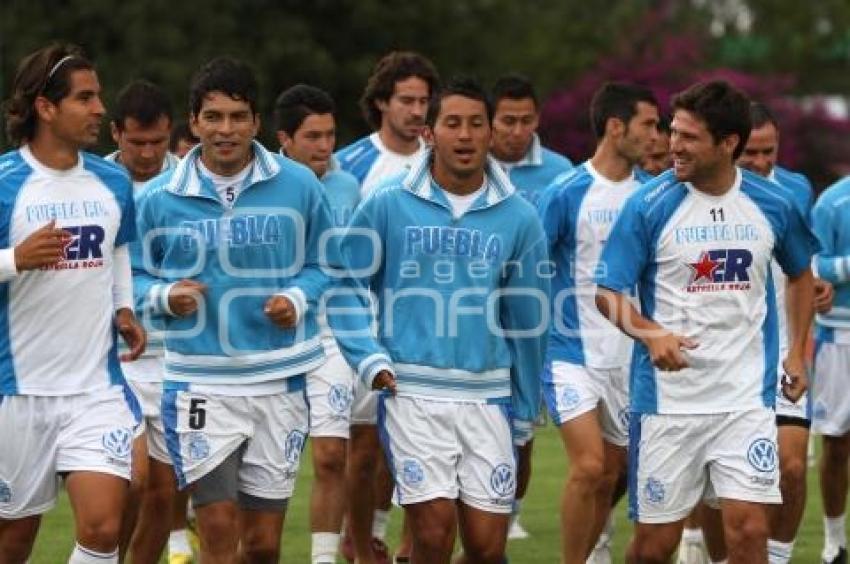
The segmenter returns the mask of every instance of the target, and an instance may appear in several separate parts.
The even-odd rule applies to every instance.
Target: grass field
[[[523,506],[522,522],[531,534],[530,539],[509,542],[509,556],[511,564],[554,563],[559,561],[559,542],[558,509],[566,463],[561,443],[556,430],[550,427],[538,431],[534,456],[534,472],[530,490]],[[312,472],[309,464],[303,464],[295,495],[291,503],[283,539],[283,561],[291,563],[309,563],[309,537],[307,507]],[[31,563],[36,564],[65,562],[73,546],[73,531],[70,509],[66,499],[62,498],[54,511],[45,517]],[[822,537],[821,506],[816,473],[810,468],[808,484],[810,493],[806,512],[796,545],[794,563],[813,564],[818,563]],[[617,515],[617,531],[615,537],[615,562],[622,562],[625,545],[630,535],[630,527],[622,502]],[[400,524],[400,512],[393,513],[392,523],[388,537],[391,545],[398,536]],[[304,461],[310,461],[309,454],[305,452]]]

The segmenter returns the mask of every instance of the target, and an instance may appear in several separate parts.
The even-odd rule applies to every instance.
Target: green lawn
[[[557,563],[559,541],[558,508],[565,467],[565,458],[558,434],[554,428],[548,427],[538,432],[535,446],[534,473],[529,493],[523,507],[522,522],[532,535],[529,539],[509,542],[509,556],[512,564],[531,563]],[[283,561],[293,563],[309,562],[309,536],[307,516],[307,503],[312,472],[309,464],[303,464],[294,499],[291,503],[283,540]],[[73,533],[70,511],[67,500],[62,498],[56,509],[45,518],[32,560],[32,564],[65,562],[73,546]],[[807,564],[818,562],[822,535],[821,528],[821,505],[816,475],[809,469],[809,501],[795,550],[794,563]],[[622,503],[617,516],[617,532],[615,538],[615,562],[622,562],[624,548],[630,534],[630,525],[626,519]],[[400,513],[395,511],[388,539],[397,540],[400,523]],[[309,453],[305,452],[304,461],[310,461]]]

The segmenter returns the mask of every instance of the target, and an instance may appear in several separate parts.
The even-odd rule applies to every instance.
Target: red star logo
[[[713,282],[713,275],[715,270],[719,267],[721,263],[710,258],[709,253],[704,251],[701,254],[698,262],[694,263],[689,263],[690,268],[694,271],[694,275],[692,283],[696,282],[703,278],[707,279],[709,282]]]

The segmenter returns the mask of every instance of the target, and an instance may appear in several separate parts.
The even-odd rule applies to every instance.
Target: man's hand
[[[131,309],[127,308],[122,308],[117,311],[115,317],[115,323],[118,331],[130,349],[128,353],[121,355],[120,360],[124,362],[136,360],[144,351],[146,344],[146,333],[143,327],[137,321]]]
[[[72,239],[72,234],[60,228],[56,228],[56,220],[54,219],[44,226],[36,230],[14,248],[14,255],[16,267],[19,272],[37,269],[43,267],[58,264],[65,256],[65,248]]]
[[[800,399],[808,387],[808,380],[803,360],[789,357],[783,361],[783,373],[780,377],[782,378],[782,391],[786,398],[795,403]]]
[[[268,299],[264,307],[264,313],[269,317],[272,322],[282,328],[288,329],[294,327],[297,323],[297,315],[295,307],[292,301],[287,297],[280,295],[275,295]]]
[[[827,312],[832,308],[834,295],[834,289],[831,283],[825,280],[818,278],[814,278],[814,284],[815,296],[814,303],[815,311],[822,314]]]
[[[372,384],[372,390],[385,390],[394,395],[397,388],[395,376],[390,371],[385,369],[380,371],[374,378]]]
[[[688,363],[683,352],[684,348],[691,350],[697,348],[698,343],[686,337],[667,332],[662,333],[645,337],[642,342],[647,346],[653,364],[662,371],[677,371],[682,369],[688,367]]]
[[[205,292],[207,287],[205,284],[193,280],[185,279],[174,283],[169,291],[168,298],[168,304],[169,308],[174,315],[178,317],[182,317],[190,315],[196,312],[199,306],[199,302],[198,297]]]

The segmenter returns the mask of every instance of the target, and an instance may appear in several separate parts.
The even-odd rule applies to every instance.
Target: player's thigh
[[[162,400],[162,419],[167,450],[180,488],[196,482],[217,468],[236,451],[253,435],[254,427],[249,397],[232,397],[194,389],[190,385],[165,383]]]
[[[402,506],[443,498],[455,500],[459,495],[458,477],[458,465],[461,455],[461,447],[457,439],[455,428],[456,405],[452,402],[424,400],[420,398],[385,396],[380,398],[378,424],[379,434],[389,467],[395,481],[398,500]]]
[[[487,404],[457,404],[455,413],[457,438],[462,452],[457,467],[458,480],[460,488],[460,501],[466,506],[485,512],[496,514],[509,514],[512,509],[517,487],[517,469],[511,433],[511,423],[506,406]]]
[[[652,524],[674,523],[685,519],[702,496],[706,486],[707,474],[706,450],[712,439],[710,430],[717,416],[667,415],[634,415],[630,423],[629,470],[629,509],[631,517],[641,523]]]
[[[808,428],[802,426],[790,424],[778,425],[777,433],[781,475],[785,475],[788,468],[797,468],[804,472],[807,462],[809,438],[810,434]]]
[[[510,514],[485,511],[461,502],[458,505],[458,516],[459,528],[462,542],[466,550],[478,554],[502,554],[505,548],[510,520]]]
[[[100,538],[113,538],[117,543],[121,517],[127,498],[129,484],[128,480],[111,474],[93,471],[74,471],[69,474],[65,481],[65,486],[74,515],[79,538],[92,533]]]
[[[850,429],[850,394],[846,393],[848,373],[850,375],[850,345],[838,344],[831,342],[818,342],[816,347],[815,364],[815,376],[813,380],[813,398],[812,427],[817,433],[828,436],[841,436],[847,434]]]
[[[0,396],[0,518],[10,522],[44,513],[54,505],[58,490],[56,459],[62,422],[60,415],[66,408],[67,398],[24,396]]]
[[[307,402],[303,390],[285,393],[245,399],[249,399],[254,419],[254,432],[246,445],[239,470],[239,492],[264,499],[283,500],[288,499],[293,493],[303,450],[306,444],[309,423]]]
[[[547,363],[542,374],[544,399],[550,414],[555,424],[559,427],[566,423],[576,419],[591,411],[596,411],[599,402],[603,395],[603,391],[589,369],[580,365],[558,361]]]
[[[768,408],[759,408],[751,410],[726,414],[715,426],[715,437],[710,446],[708,456],[710,460],[709,473],[712,487],[718,498],[758,503],[781,503],[781,496],[779,489],[779,458],[777,444],[777,431],[774,411]]]
[[[27,561],[34,545],[41,521],[40,514],[18,519],[8,520],[0,518],[0,562],[6,562]]]
[[[310,420],[310,436],[349,439],[353,396],[353,385],[356,379],[352,370],[346,362],[335,345],[326,353],[326,360],[324,364],[307,375],[307,392]]]

